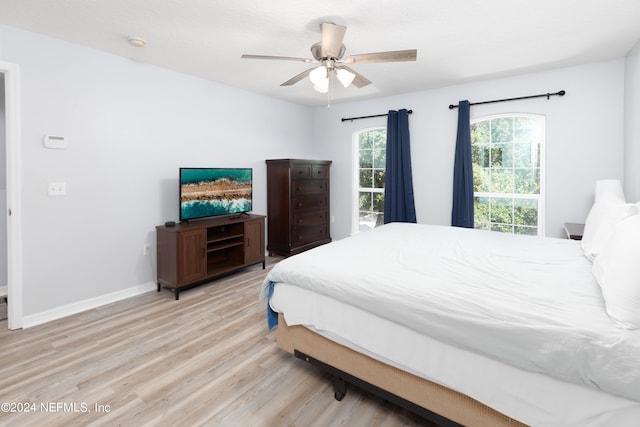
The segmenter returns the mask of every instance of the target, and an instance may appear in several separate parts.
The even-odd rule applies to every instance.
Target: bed
[[[629,323],[611,315],[598,274],[594,274],[595,262],[587,257],[580,241],[515,235],[434,225],[393,223],[331,243],[281,261],[265,277],[260,296],[268,300],[268,317],[271,328],[277,324],[279,347],[333,373],[337,399],[344,397],[347,382],[367,388],[443,425],[636,426],[640,417],[640,330],[633,317]]]

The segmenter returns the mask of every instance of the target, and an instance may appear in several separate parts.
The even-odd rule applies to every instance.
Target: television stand
[[[235,272],[248,266],[260,263],[265,269],[265,216],[249,214],[232,217],[228,216],[180,223],[172,227],[162,225],[156,227],[157,237],[157,289],[159,293],[163,287],[174,290],[177,301],[181,291],[194,286],[208,282],[215,278]]]

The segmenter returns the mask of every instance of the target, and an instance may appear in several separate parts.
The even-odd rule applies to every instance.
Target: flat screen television
[[[203,218],[224,215],[236,215],[252,211],[252,168],[180,168],[179,175],[180,199],[180,221],[186,221]]]

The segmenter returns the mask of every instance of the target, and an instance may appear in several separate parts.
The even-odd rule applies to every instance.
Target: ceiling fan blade
[[[302,80],[308,76],[311,71],[315,69],[316,68],[311,68],[293,77],[287,81],[281,84],[280,86],[290,86]]]
[[[330,23],[322,23],[321,56],[325,58],[340,58],[343,52],[343,39],[346,31],[346,27]]]
[[[308,63],[315,62],[313,59],[307,58],[285,57],[283,56],[278,56],[256,55],[251,55],[243,54],[240,58],[247,59],[256,59],[279,60],[283,60],[303,62]]]
[[[406,50],[372,53],[355,55],[351,55],[345,58],[342,62],[350,64],[360,64],[369,63],[390,62],[415,61],[417,57],[417,50],[413,49],[414,50]]]
[[[354,74],[355,76],[354,81],[353,79],[352,84],[358,88],[361,88],[370,84],[371,84],[371,81],[370,81],[362,75],[349,67],[342,65],[344,66],[337,66],[334,68],[340,69],[344,69]]]

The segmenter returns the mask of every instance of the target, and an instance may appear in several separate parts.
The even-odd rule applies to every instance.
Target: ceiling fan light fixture
[[[329,80],[328,78],[323,80],[316,84],[314,84],[313,89],[320,93],[327,93],[329,89]]]
[[[335,70],[337,78],[346,89],[351,83],[352,83],[355,78],[355,74],[347,70],[340,68]]]
[[[328,80],[328,75],[326,67],[322,65],[312,70],[309,74],[309,78],[314,85],[320,85],[325,83],[322,83]]]

